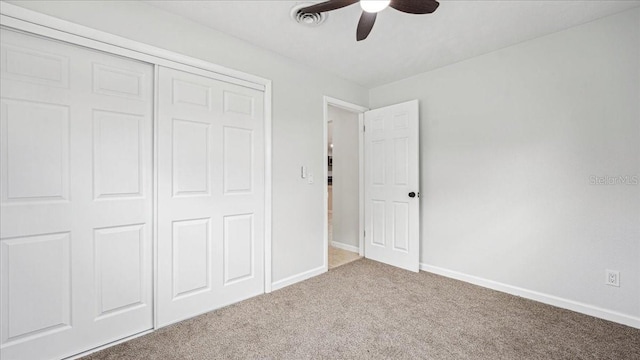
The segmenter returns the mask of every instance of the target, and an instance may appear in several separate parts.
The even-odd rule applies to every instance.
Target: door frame
[[[264,78],[157,47],[70,22],[8,3],[3,3],[0,12],[0,27],[7,29],[47,38],[148,63],[154,66],[154,92],[157,85],[157,67],[163,66],[259,90],[264,92],[265,190],[264,207],[264,293],[272,292],[272,81]],[[157,297],[157,158],[154,154],[153,169],[153,275],[154,299]],[[157,101],[154,105],[153,124],[153,147],[156,152],[157,140]],[[157,316],[156,301],[154,300],[154,325],[153,330],[157,328]],[[139,336],[135,335],[120,341]]]
[[[324,250],[323,261],[324,271],[328,271],[328,168],[327,162],[328,156],[328,148],[327,150],[328,136],[329,106],[333,106],[350,112],[358,114],[358,122],[359,174],[359,255],[364,257],[364,113],[370,109],[368,108],[332,97],[324,96],[323,101],[323,180],[322,180],[324,197],[323,198],[323,242]]]

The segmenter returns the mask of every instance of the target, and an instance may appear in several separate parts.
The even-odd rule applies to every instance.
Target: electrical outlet
[[[620,271],[610,270],[607,269],[605,272],[606,273],[605,284],[607,285],[619,287],[620,285]]]

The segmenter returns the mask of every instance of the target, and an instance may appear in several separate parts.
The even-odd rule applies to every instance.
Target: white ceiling
[[[265,0],[243,1],[174,1],[146,1],[153,5],[314,67],[320,68],[366,87],[371,87],[391,82],[564,29],[632,8],[640,5],[640,0],[577,1],[515,0],[483,1],[441,0],[439,9],[432,15],[413,15],[401,13],[389,8],[380,13],[372,32],[366,40],[356,43],[355,32],[361,10],[358,4],[330,12],[325,23],[317,27],[304,27],[290,18],[290,10],[293,6],[310,1],[273,1]]]

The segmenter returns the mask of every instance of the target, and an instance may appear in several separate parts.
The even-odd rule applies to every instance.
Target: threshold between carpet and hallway
[[[330,270],[335,268],[346,264],[361,258],[358,252],[358,248],[350,246],[335,242],[331,242],[328,251],[328,269]]]

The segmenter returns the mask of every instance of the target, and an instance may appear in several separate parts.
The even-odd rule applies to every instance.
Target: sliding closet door
[[[49,359],[62,358],[152,328],[152,98],[153,67],[149,65],[57,42],[1,29],[1,77],[0,166],[1,170],[0,195],[0,356],[3,360],[18,359]]]
[[[263,250],[264,242],[264,137],[263,92],[176,70],[161,67],[159,76],[158,170],[158,325],[163,326],[264,292]]]

